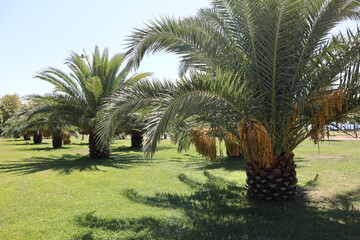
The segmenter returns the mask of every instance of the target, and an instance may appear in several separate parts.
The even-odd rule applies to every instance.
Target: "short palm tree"
[[[8,137],[16,137],[23,136],[25,141],[26,140],[30,140],[30,136],[33,136],[33,142],[34,144],[38,144],[42,143],[42,134],[43,128],[38,126],[37,124],[37,120],[32,121],[27,119],[27,112],[28,114],[30,107],[31,109],[31,104],[22,104],[21,108],[16,112],[15,112],[11,118],[7,120],[5,129],[3,134]]]
[[[53,119],[46,116],[36,116],[30,119],[25,119],[19,129],[23,133],[28,133],[33,134],[34,142],[36,138],[49,137],[51,136],[52,140],[52,144],[53,148],[58,149],[56,148],[61,148],[65,139],[63,139],[72,135],[76,136],[77,134],[74,129],[58,119]],[[39,137],[34,133],[38,132]]]
[[[129,68],[121,68],[125,58],[125,54],[116,54],[110,60],[107,48],[101,54],[97,46],[90,57],[85,54],[72,53],[66,62],[71,72],[69,74],[57,69],[50,67],[36,75],[35,77],[48,82],[55,86],[54,92],[43,96],[39,95],[34,95],[30,96],[35,105],[31,115],[32,116],[39,114],[46,114],[52,118],[77,127],[83,132],[89,134],[89,149],[91,158],[101,158],[109,156],[109,143],[103,147],[99,147],[98,141],[95,135],[95,129],[98,123],[96,119],[98,113],[105,99],[120,89],[133,84],[137,81],[148,76],[149,73],[134,74],[133,76],[127,78],[130,72]]]
[[[343,116],[357,108],[360,103],[360,85],[359,80],[360,58],[360,30],[329,37],[330,31],[340,22],[347,19],[359,19],[360,1],[356,0],[212,0],[212,8],[200,10],[197,16],[177,20],[165,18],[149,23],[146,28],[135,31],[130,38],[128,54],[133,65],[137,67],[146,53],[160,51],[174,52],[182,58],[181,73],[193,69],[192,73],[177,83],[145,81],[137,85],[127,98],[114,96],[112,105],[108,107],[108,112],[115,113],[118,101],[118,111],[145,109],[152,109],[148,126],[148,140],[145,146],[145,151],[153,153],[161,136],[170,125],[180,123],[186,126],[189,120],[206,127],[201,131],[204,137],[219,136],[232,141],[239,145],[248,163],[246,171],[248,195],[261,199],[289,199],[297,194],[297,182],[293,150],[306,138],[311,137],[316,143],[323,138],[325,125],[335,121],[341,121]],[[188,130],[188,126],[180,129]]]
[[[42,143],[43,136],[51,136],[53,148],[61,148],[63,140],[63,136],[67,136],[69,134],[76,135],[75,131],[71,128],[57,119],[53,119],[49,116],[38,114],[30,118],[28,116],[31,112],[34,107],[32,103],[27,104],[22,106],[21,110],[19,111],[10,119],[7,121],[10,121],[4,130],[5,135],[9,137],[12,136],[24,136],[24,140],[30,140],[30,136],[33,136],[33,140],[34,144],[38,144]]]
[[[115,135],[120,135],[118,134],[126,135],[130,134],[131,136],[131,147],[133,148],[137,148],[141,149],[143,145],[143,138],[145,123],[143,120],[143,116],[142,116],[138,114],[127,114],[119,120],[118,125],[115,130]]]

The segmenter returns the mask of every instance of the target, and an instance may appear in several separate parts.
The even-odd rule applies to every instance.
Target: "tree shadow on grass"
[[[24,140],[20,138],[15,139],[13,138],[6,138],[0,137],[0,139],[4,142],[2,143],[7,143],[14,144],[16,142],[33,142],[30,140]]]
[[[177,209],[184,213],[184,218],[156,218],[152,217],[111,219],[98,217],[93,212],[84,214],[76,218],[76,222],[81,226],[89,228],[87,232],[81,235],[74,236],[74,239],[101,239],[105,236],[112,239],[253,239],[360,239],[360,212],[353,207],[349,207],[355,196],[359,197],[360,189],[343,195],[336,196],[334,201],[338,204],[336,208],[325,208],[319,204],[308,199],[305,193],[307,189],[302,189],[298,198],[292,201],[264,202],[249,200],[246,196],[246,189],[222,178],[214,176],[205,171],[207,182],[198,182],[182,174],[179,179],[194,189],[194,193],[186,196],[178,194],[158,193],[154,196],[143,196],[131,188],[122,193],[134,202],[156,207]],[[312,187],[318,179],[313,179]]]
[[[211,162],[204,165],[203,163],[198,161],[199,162],[194,161],[193,166],[197,164],[199,166],[195,166],[195,169],[201,170],[222,169],[226,170],[227,171],[238,171],[245,170],[246,168],[247,160],[243,158],[239,158],[225,157],[216,162]],[[306,162],[307,160],[301,157],[297,157],[296,156],[295,161],[297,164],[297,169],[299,168],[303,168],[302,162]]]
[[[27,141],[23,140],[25,141],[10,142],[2,143],[3,145],[16,146],[42,146],[50,144],[45,142],[35,144],[32,140]],[[48,147],[51,148],[51,146]]]
[[[132,147],[122,145],[122,146],[112,148],[112,152],[143,152],[142,148]],[[175,148],[171,146],[158,146],[157,149],[157,154],[161,154],[161,151]]]
[[[142,149],[140,148],[125,146],[121,146],[117,147],[116,148],[114,147],[112,148],[112,152],[127,152],[125,153],[131,152],[142,153]]]
[[[173,158],[167,161],[178,162],[180,162],[187,163],[183,166],[190,168],[201,171],[205,170],[222,169],[226,171],[232,172],[233,171],[241,171],[245,169],[247,161],[246,160],[242,158],[238,158],[226,157],[218,159],[215,161],[211,161],[201,156],[192,155],[186,154],[182,154],[191,158],[183,160],[182,158],[178,157]]]
[[[173,146],[160,145],[157,147],[157,151],[159,152],[165,150],[173,149],[177,148]]]
[[[88,156],[78,154],[76,155],[65,154],[60,157],[56,156],[42,157],[33,157],[22,162],[18,161],[8,161],[0,165],[0,172],[9,173],[13,173],[21,175],[30,174],[34,173],[48,170],[52,170],[60,173],[61,174],[69,174],[75,171],[102,171],[100,167],[109,167],[121,169],[126,169],[131,167],[135,164],[145,163],[142,157],[137,155],[129,154],[118,154],[107,159],[92,159]]]
[[[213,162],[205,165],[206,166],[201,166],[197,169],[201,170],[220,169],[220,168],[225,170],[228,171],[236,171],[243,170],[247,167],[246,166],[247,161],[245,159],[241,158],[236,158],[226,157],[217,162]]]
[[[342,142],[345,140],[328,139],[324,139],[324,142]],[[350,138],[346,139],[349,140],[353,140]]]
[[[304,168],[308,167],[307,166],[303,164],[309,161],[309,160],[305,158],[301,157],[296,157],[295,156],[294,161],[296,165],[296,169]]]
[[[23,151],[54,151],[63,150],[70,149],[69,147],[65,147],[57,148],[56,149],[49,145],[48,147],[37,147],[40,145],[36,145],[38,146],[35,146],[31,148],[20,148],[16,150]]]
[[[86,141],[82,142],[72,142],[71,145],[76,145],[81,146],[88,145],[88,142]]]

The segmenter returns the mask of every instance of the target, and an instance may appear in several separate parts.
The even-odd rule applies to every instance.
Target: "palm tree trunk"
[[[142,148],[143,144],[143,135],[142,131],[134,130],[132,130],[131,133],[131,147],[136,148]]]
[[[63,140],[61,135],[53,135],[52,138],[52,144],[53,148],[61,148],[62,146],[62,142]]]
[[[33,142],[34,144],[38,144],[42,143],[42,132],[40,131],[34,131],[33,134]]]
[[[247,193],[249,197],[253,198],[269,200],[273,200],[288,199],[295,197],[297,194],[297,189],[296,185],[298,181],[296,175],[294,160],[293,159],[294,155],[289,153],[289,156],[284,156],[274,157],[274,161],[269,168],[264,167],[260,166],[255,162],[249,162],[246,169],[247,179]]]
[[[66,145],[70,144],[71,142],[71,135],[69,133],[65,133],[63,136],[63,144]]]
[[[225,141],[226,153],[229,158],[243,158],[243,156],[241,152],[240,146],[231,142],[227,141]]]
[[[359,137],[358,136],[357,131],[357,125],[358,124],[354,123],[354,130],[355,138]]]
[[[30,140],[31,138],[29,134],[24,134],[23,136],[24,140]]]
[[[108,147],[102,148],[101,149],[99,145],[97,142],[96,135],[92,132],[94,131],[90,131],[89,134],[89,149],[90,157],[94,159],[104,158],[108,158],[110,154],[110,150]]]
[[[230,158],[243,158],[243,155],[241,153],[237,154],[234,154],[236,155],[229,153],[231,152],[226,151],[227,156]]]

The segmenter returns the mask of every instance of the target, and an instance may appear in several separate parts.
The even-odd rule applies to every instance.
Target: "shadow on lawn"
[[[76,145],[81,146],[88,145],[88,142],[87,141],[84,141],[80,142],[72,142],[71,145]]]
[[[220,160],[222,161],[210,163],[203,166],[198,167],[199,170],[220,169],[221,168],[228,171],[234,171],[245,170],[247,161],[245,159],[241,158],[234,158],[227,157]]]
[[[56,151],[70,149],[69,147],[64,147],[64,146],[60,148],[58,148],[56,149],[49,145],[47,146],[49,147],[38,147],[41,145],[34,145],[30,148],[19,148],[16,150],[23,151]]]
[[[351,201],[360,197],[360,189],[344,195],[337,196],[331,200],[337,204],[335,208],[325,208],[318,203],[308,200],[305,193],[307,189],[301,189],[299,198],[288,202],[261,202],[248,199],[244,188],[222,178],[216,177],[205,171],[206,183],[197,182],[182,174],[179,179],[196,190],[193,194],[186,196],[177,194],[159,193],[153,197],[141,195],[131,188],[122,193],[133,201],[155,207],[178,209],[184,213],[184,218],[155,218],[151,217],[110,219],[97,217],[93,212],[85,214],[76,218],[76,222],[81,226],[90,228],[84,235],[75,235],[73,239],[102,239],[102,236],[125,239],[360,239],[360,212],[352,207]],[[309,186],[314,186],[317,180],[316,176]]]
[[[183,159],[179,157],[173,158],[167,161],[178,162],[182,162],[187,163],[183,166],[201,171],[205,170],[222,169],[229,172],[234,171],[241,171],[245,170],[247,161],[245,159],[241,158],[237,158],[225,157],[218,159],[215,161],[211,161],[204,159],[204,157],[199,156],[195,156],[187,154],[181,154],[188,157],[190,157],[190,161],[188,160],[183,160]]]
[[[125,153],[132,152],[141,153],[142,151],[142,149],[140,148],[131,147],[127,146],[121,146],[114,148],[113,146],[112,151],[113,153],[118,152],[127,152]]]
[[[124,146],[114,147],[112,148],[112,152],[143,152],[142,149],[143,148],[139,148],[126,146],[122,145]],[[161,154],[160,152],[164,150],[172,149],[175,147],[171,146],[158,146],[157,149],[157,154]]]
[[[3,145],[16,146],[41,146],[48,145],[48,143],[44,142],[36,144],[33,143],[33,141],[20,141],[14,142],[16,141],[12,142],[8,141],[8,142],[3,143]],[[51,148],[51,146],[48,147]]]
[[[138,164],[142,163],[146,164],[142,156],[131,154],[118,154],[107,159],[92,159],[88,156],[78,154],[76,155],[65,154],[60,157],[56,156],[42,157],[33,157],[22,162],[16,161],[10,162],[12,161],[5,162],[4,164],[0,164],[0,172],[14,173],[21,174],[30,174],[42,171],[51,170],[56,171],[62,174],[69,174],[75,171],[103,171],[98,167],[110,167],[115,168],[124,169],[132,167],[132,164]]]

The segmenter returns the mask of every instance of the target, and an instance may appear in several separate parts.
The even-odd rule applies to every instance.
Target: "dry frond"
[[[315,144],[324,139],[326,134],[325,127],[331,120],[342,112],[345,104],[345,94],[344,90],[338,90],[321,96],[316,99],[316,104],[319,106],[314,114],[312,125],[311,136]]]
[[[71,137],[70,133],[64,133],[62,137],[63,137],[63,141],[64,145],[70,144],[71,142],[70,136]]]
[[[216,139],[215,137],[208,135],[209,131],[205,129],[191,129],[190,132],[191,137],[191,141],[195,146],[196,150],[199,154],[203,156],[208,157],[212,160],[215,160],[217,156],[216,149]]]
[[[257,122],[253,119],[249,122],[242,121],[237,125],[239,126],[240,142],[243,153],[248,161],[253,161],[258,162],[260,166],[270,167],[273,160],[273,146],[272,141],[265,127],[261,123]]]
[[[42,133],[43,137],[47,138],[51,137],[52,133],[49,131],[43,131]]]
[[[225,142],[226,150],[228,154],[229,157],[236,157],[241,155],[241,152],[240,141],[230,133],[227,133],[224,142]]]

